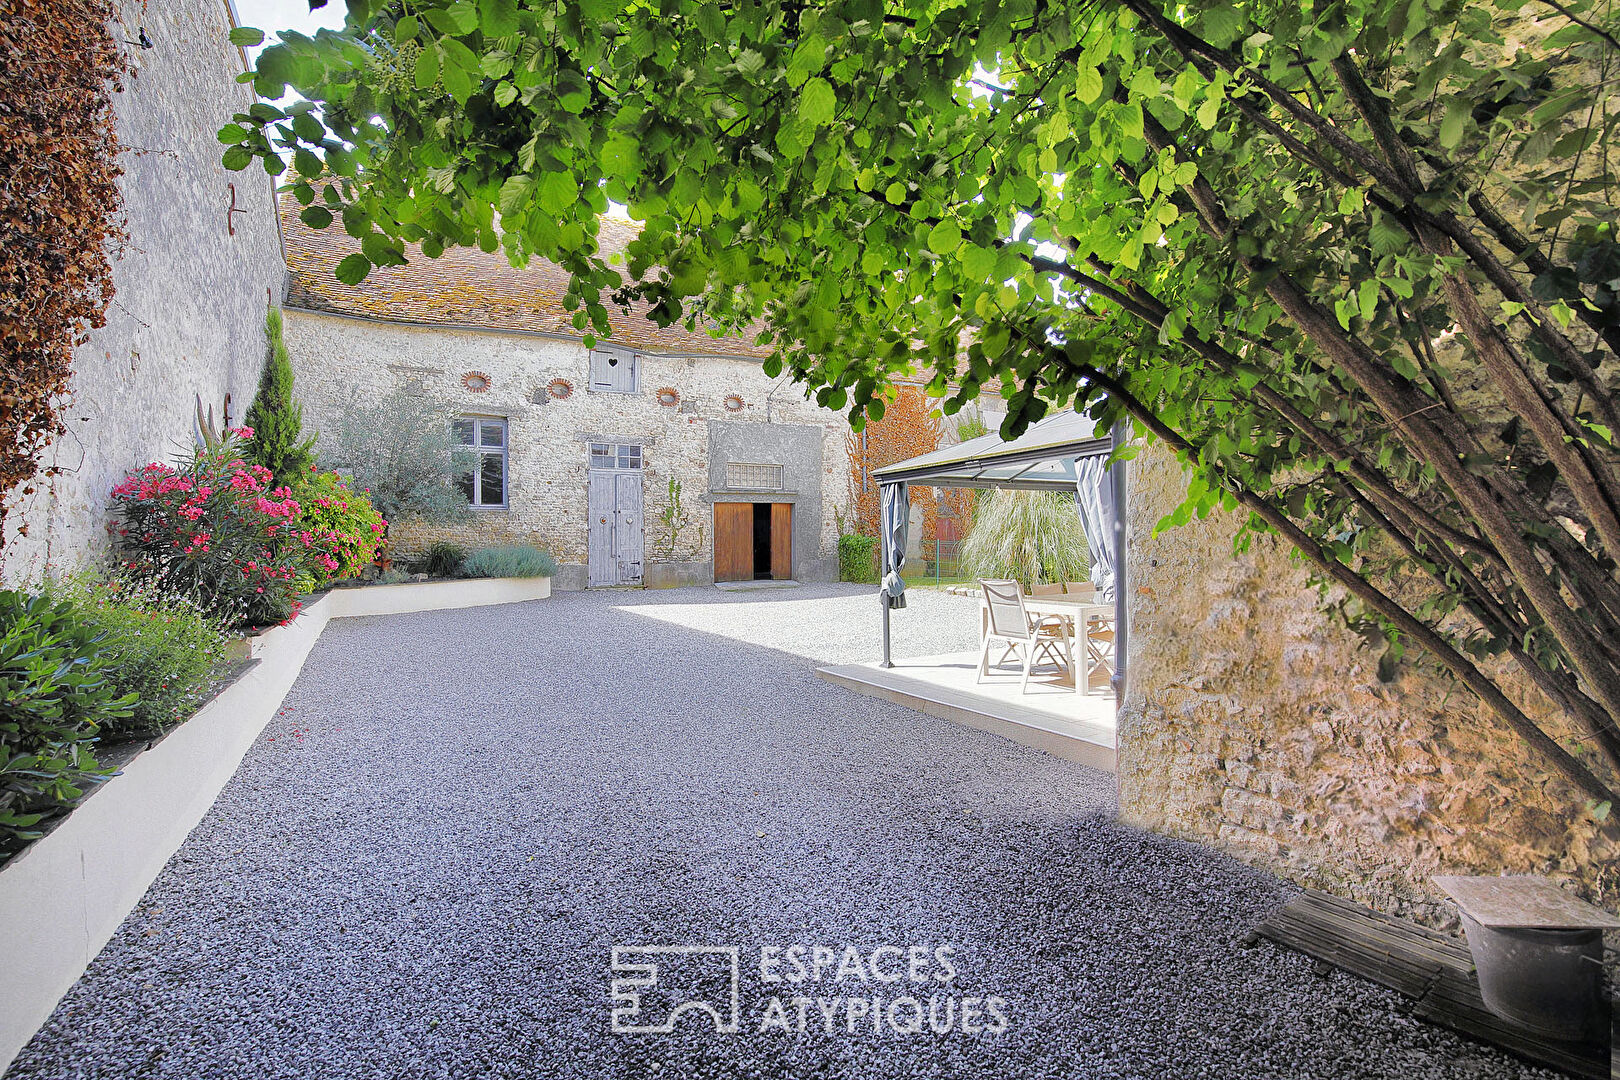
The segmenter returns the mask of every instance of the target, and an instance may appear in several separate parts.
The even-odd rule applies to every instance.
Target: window
[[[728,489],[737,490],[768,490],[781,491],[784,486],[784,469],[783,465],[727,462],[725,484]]]
[[[639,356],[626,351],[613,349],[596,349],[590,353],[590,390],[597,392],[635,393],[638,388],[638,376]]]
[[[638,470],[642,468],[642,449],[640,445],[593,442],[590,446],[590,467],[600,469],[613,469]]]
[[[457,485],[474,508],[503,508],[507,506],[507,421],[502,418],[464,417],[452,421],[454,442],[472,451],[472,467],[457,477]]]

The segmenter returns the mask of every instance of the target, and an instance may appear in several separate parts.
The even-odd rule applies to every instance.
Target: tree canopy
[[[754,333],[819,402],[863,423],[896,375],[920,371],[950,413],[992,384],[1006,397],[1008,435],[1054,408],[1088,409],[1104,427],[1125,416],[1188,463],[1188,499],[1164,524],[1242,506],[1252,532],[1278,533],[1308,558],[1345,618],[1384,650],[1383,675],[1414,649],[1457,677],[1603,817],[1620,783],[1620,483],[1616,469],[1620,262],[1612,165],[1617,22],[1597,0],[1354,0],[1325,4],[1267,0],[731,0],[578,0],[351,0],[343,34],[282,35],[250,76],[267,99],[292,86],[305,100],[286,111],[261,103],[222,130],[226,165],[286,173],[310,226],[338,223],[362,244],[337,270],[344,280],[457,244],[556,261],[575,275],[567,301],[583,334],[607,334],[607,306],[638,294],[659,319]],[[617,264],[596,248],[597,220],[612,202],[643,227]],[[1531,718],[1513,687],[1529,679],[1553,705],[1550,721]]]

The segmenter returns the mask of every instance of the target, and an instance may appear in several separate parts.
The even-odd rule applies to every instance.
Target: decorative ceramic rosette
[[[678,405],[680,401],[680,395],[676,389],[667,386],[659,389],[656,394],[656,399],[661,406],[670,407],[674,407]]]
[[[742,397],[738,394],[733,393],[724,398],[722,404],[726,411],[731,412],[739,412],[745,408],[745,403]]]
[[[467,371],[462,377],[461,381],[464,388],[473,393],[484,393],[490,388],[492,380],[488,374],[481,371]]]
[[[552,399],[561,401],[569,398],[574,393],[574,386],[570,381],[564,378],[555,378],[547,385],[547,392]]]

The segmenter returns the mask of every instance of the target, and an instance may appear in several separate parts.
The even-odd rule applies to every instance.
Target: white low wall
[[[547,577],[531,578],[489,578],[417,583],[333,590],[323,598],[330,607],[330,617],[382,615],[494,605],[548,598],[551,594],[551,579]]]
[[[335,590],[309,604],[295,621],[253,638],[252,655],[261,662],[151,749],[140,754],[59,825],[0,868],[0,1074],[7,1067],[89,965],[192,830],[200,822],[293,685],[310,651],[331,618],[392,614],[503,604],[549,597],[549,578],[509,578],[420,583]]]

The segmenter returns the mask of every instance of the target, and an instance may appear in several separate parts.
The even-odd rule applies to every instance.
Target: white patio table
[[[1072,628],[1089,627],[1099,622],[1112,619],[1115,614],[1115,604],[1075,600],[1062,595],[1052,596],[1024,596],[1023,603],[1026,611],[1036,616],[1055,615],[1069,620]],[[1085,683],[1080,683],[1077,676],[1077,689],[1082,693],[1089,693],[1090,675],[1094,666],[1089,649],[1085,649],[1086,667]],[[981,594],[980,603],[981,643],[989,628],[989,611]]]

